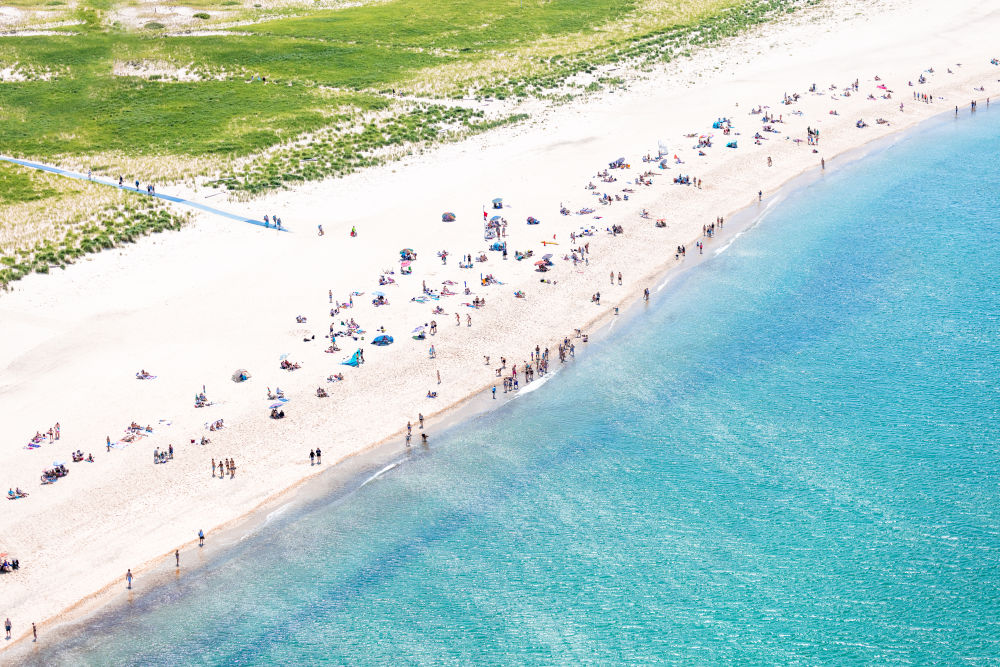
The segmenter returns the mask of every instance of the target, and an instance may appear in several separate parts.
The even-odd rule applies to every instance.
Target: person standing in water
[[[127,585],[127,589],[131,589],[132,588],[132,584],[133,576],[130,569],[128,569],[126,576]]]

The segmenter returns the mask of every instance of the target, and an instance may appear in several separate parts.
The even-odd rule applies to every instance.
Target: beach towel
[[[341,362],[341,365],[347,365],[353,367],[358,367],[360,363],[360,356],[361,352],[360,349],[353,354],[349,360]]]

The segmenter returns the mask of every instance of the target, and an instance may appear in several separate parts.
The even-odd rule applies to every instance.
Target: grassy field
[[[5,154],[64,164],[112,176],[137,174],[145,181],[199,177],[246,198],[296,182],[336,176],[411,153],[435,142],[451,140],[525,118],[510,104],[489,116],[477,109],[476,99],[567,98],[621,82],[604,76],[576,89],[566,84],[571,76],[613,63],[640,70],[737,33],[812,0],[391,0],[326,10],[306,1],[267,6],[256,0],[200,0],[194,3],[99,0],[17,0],[9,5],[23,14],[22,28],[45,28],[46,34],[0,38],[0,148]],[[0,204],[17,212],[0,231],[1,284],[32,270],[72,261],[81,248],[92,249],[127,240],[141,231],[177,225],[157,212],[81,192],[78,185],[5,167],[0,170]],[[106,230],[92,215],[119,221]],[[82,215],[74,212],[80,205],[101,213]],[[31,228],[15,234],[11,220]],[[43,204],[58,198],[58,208]]]
[[[387,91],[425,92],[430,80],[439,96],[457,96],[471,89],[489,96],[527,95],[557,84],[570,74],[604,62],[676,55],[674,48],[698,27],[698,42],[738,31],[783,8],[790,0],[546,0],[452,0],[448,2],[398,0],[336,10],[313,10],[302,15],[222,28],[209,37],[121,27],[110,0],[89,0],[89,4],[74,7],[71,15],[85,23],[57,28],[66,35],[7,37],[0,41],[0,67],[13,67],[25,80],[0,83],[0,124],[6,153],[41,159],[119,151],[137,155],[249,156],[307,133],[341,124],[345,115],[356,117],[391,107]],[[249,83],[255,75],[268,81]]]

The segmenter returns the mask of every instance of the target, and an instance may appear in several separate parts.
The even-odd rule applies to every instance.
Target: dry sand
[[[942,4],[900,2],[820,6],[684,61],[589,102],[545,110],[528,126],[509,128],[344,179],[312,184],[247,204],[208,201],[258,215],[277,214],[294,233],[285,234],[203,216],[184,232],[151,237],[47,276],[30,277],[0,299],[0,486],[25,488],[30,498],[4,502],[0,549],[21,558],[20,572],[0,576],[3,616],[13,619],[17,638],[29,634],[32,620],[43,627],[78,601],[108,587],[118,591],[127,567],[139,575],[176,549],[191,546],[199,529],[211,532],[320,470],[309,465],[309,448],[323,446],[325,467],[386,438],[399,438],[407,421],[436,413],[497,382],[493,369],[501,355],[521,365],[536,344],[554,349],[558,341],[636,298],[671,266],[678,243],[693,251],[703,225],[772,194],[788,179],[863,143],[999,91],[1000,68],[990,65],[1000,10],[969,0]],[[458,256],[485,251],[481,212],[494,196],[505,197],[510,260],[490,251],[488,262],[459,270]],[[354,291],[365,292],[335,319],[355,318],[368,332],[363,344],[341,339],[342,354],[326,354],[330,288],[342,302]],[[78,448],[97,457],[96,463],[68,463],[72,473],[52,486],[39,486],[40,471]],[[595,224],[589,267],[577,268],[561,257],[570,251],[569,232]],[[687,133],[707,134],[718,117],[731,117],[739,136],[715,135],[715,146],[699,158]],[[473,293],[417,305],[422,281],[437,289],[445,279],[469,283]],[[105,437],[119,438],[132,420],[155,427],[152,437],[106,454]],[[662,171],[639,161],[660,139],[686,162]],[[512,257],[514,249],[555,253],[555,268],[543,276]],[[761,124],[753,106],[764,105],[785,120],[761,147],[752,142]],[[280,386],[290,398],[282,421],[268,420],[266,388]],[[31,435],[60,421],[62,440],[31,451],[22,449]],[[585,186],[590,180],[611,195],[634,186],[630,201],[601,207]],[[239,467],[235,479],[212,478],[209,461],[232,456]],[[618,183],[601,183],[593,175],[621,155],[633,168],[614,172]],[[413,276],[399,276],[398,250],[407,246],[419,252]],[[412,340],[411,330],[436,318],[440,332],[426,341]],[[791,140],[805,137],[807,125],[821,130],[819,153]],[[362,346],[367,362],[358,370],[337,363]],[[649,166],[657,173],[650,188],[625,183]],[[574,211],[589,204],[603,217],[558,215],[560,202]],[[385,349],[368,344],[382,325],[397,341]],[[154,466],[152,451],[172,443],[175,460]],[[670,184],[682,172],[703,180],[702,190]],[[876,90],[875,74],[894,92],[891,100],[865,98]],[[213,406],[195,410],[192,399],[204,384]],[[234,368],[248,368],[254,377],[241,385],[229,380]],[[396,284],[380,288],[376,282],[382,269],[394,269]],[[505,284],[480,288],[479,273],[492,273]],[[290,373],[277,367],[284,353],[303,367]],[[392,305],[374,308],[370,293],[382,289]],[[913,102],[913,90],[935,94],[933,105]],[[208,434],[204,423],[224,417],[226,430]],[[487,299],[483,310],[459,305],[475,296]],[[624,286],[607,284],[610,270],[624,273]],[[625,234],[614,238],[603,230],[614,223],[624,225]],[[149,382],[134,379],[141,367],[159,376]],[[780,105],[784,93],[802,95],[794,105]],[[342,371],[346,380],[328,385],[323,378]],[[930,66],[927,85],[909,87]],[[452,254],[445,267],[435,253],[445,248]],[[206,447],[189,443],[204,434],[213,440]],[[456,222],[442,223],[442,211],[455,211]],[[857,78],[860,93],[840,95]],[[331,398],[315,398],[317,386],[328,388]],[[589,302],[596,290],[603,294],[600,307]],[[740,141],[737,151],[723,147],[731,138]],[[439,302],[448,315],[430,314]],[[526,226],[529,214],[543,223]]]

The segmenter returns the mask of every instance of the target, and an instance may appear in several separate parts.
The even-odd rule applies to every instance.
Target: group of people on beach
[[[220,479],[224,479],[227,472],[231,480],[235,477],[236,469],[235,461],[231,458],[220,459],[217,466],[214,457],[211,460],[211,467],[212,477],[216,478],[216,468],[218,468]]]
[[[154,459],[154,464],[166,463],[174,459],[174,449],[172,444],[169,444],[167,450],[160,451],[158,447],[154,449],[153,455]]]

